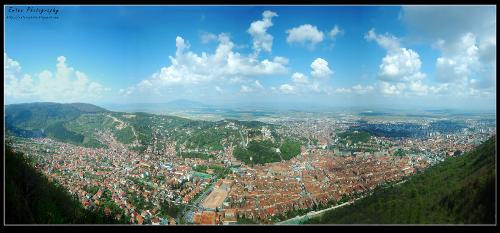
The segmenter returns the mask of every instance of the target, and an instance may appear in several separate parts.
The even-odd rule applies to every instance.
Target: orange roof
[[[200,212],[196,213],[195,213],[193,217],[193,222],[196,224],[201,224],[202,213],[198,213]]]
[[[215,224],[215,219],[216,215],[215,212],[211,211],[205,211],[202,213],[201,224]]]
[[[142,224],[143,222],[143,217],[141,215],[137,215],[136,218],[138,224]]]

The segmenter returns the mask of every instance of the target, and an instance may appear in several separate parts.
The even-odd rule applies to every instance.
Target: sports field
[[[205,199],[202,204],[204,208],[207,208],[214,209],[219,206],[222,205],[223,201],[224,201],[228,194],[228,191],[221,189],[214,189]]]

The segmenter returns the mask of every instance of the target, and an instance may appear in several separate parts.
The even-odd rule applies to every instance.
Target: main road
[[[215,178],[211,183],[209,187],[205,189],[201,195],[195,200],[190,204],[186,205],[186,206],[190,208],[184,211],[183,212],[180,218],[183,218],[185,222],[188,222],[188,219],[186,218],[188,213],[192,212],[194,208],[198,206],[201,201],[213,190],[213,186],[214,186],[217,180]]]
[[[344,206],[352,204],[355,201],[364,197],[360,197],[351,201],[338,205],[325,209],[317,211],[312,211],[306,214],[301,216],[297,216],[293,218],[280,222],[276,223],[276,225],[291,224],[299,224],[311,218],[322,214],[323,212],[331,210]]]

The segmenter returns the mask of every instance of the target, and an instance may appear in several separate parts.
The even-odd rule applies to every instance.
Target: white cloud
[[[298,27],[287,30],[286,32],[288,35],[287,40],[286,38],[287,43],[292,44],[296,43],[301,45],[305,45],[308,44],[310,48],[314,48],[316,44],[322,41],[323,41],[324,36],[323,32],[319,31],[316,26],[314,26],[309,24],[305,24]]]
[[[4,72],[7,72],[17,73],[21,71],[21,67],[19,63],[19,62],[16,61],[8,57],[6,53],[4,53]]]
[[[479,56],[479,49],[476,43],[476,37],[471,33],[466,33],[461,39],[454,43],[449,44],[442,40],[439,41],[438,46],[442,52],[442,56],[436,59],[437,80],[445,83],[452,82],[466,82],[469,76],[480,67]]]
[[[284,74],[288,73],[288,69],[286,66],[288,63],[288,59],[284,57],[274,57],[272,61],[267,59],[259,61],[250,55],[246,56],[233,51],[234,45],[227,34],[222,33],[218,37],[219,44],[213,54],[208,54],[204,52],[197,54],[189,50],[189,43],[185,41],[182,37],[177,36],[176,41],[177,50],[175,57],[170,57],[171,62],[170,66],[161,68],[159,72],[154,73],[150,78],[140,82],[135,89],[130,89],[131,92],[138,91],[146,92],[152,89],[160,93],[162,89],[175,86],[191,87],[194,85],[206,85],[210,83],[222,83],[226,82],[231,84],[240,83],[245,83],[245,79],[249,77],[257,77]]]
[[[121,89],[120,88],[119,93],[125,96],[129,96],[130,95],[134,92],[136,88],[134,87],[129,87],[125,89]]]
[[[408,88],[415,94],[420,96],[424,96],[428,94],[428,91],[429,87],[421,82],[422,81],[418,80],[416,81],[410,82]]]
[[[273,62],[278,63],[283,65],[287,65],[289,63],[289,59],[284,57],[276,56],[275,58],[274,56]]]
[[[228,82],[230,84],[239,84],[247,82],[248,80],[245,79],[239,76],[231,78],[230,78]]]
[[[349,88],[337,88],[336,90],[335,88],[335,93],[343,94],[347,94],[352,92],[353,91]]]
[[[274,12],[266,10],[262,13],[263,18],[260,20],[252,22],[247,32],[252,36],[253,40],[253,48],[257,54],[262,50],[267,52],[271,52],[272,48],[273,40],[273,36],[267,33],[267,29],[273,25],[272,20],[273,17],[279,16]]]
[[[370,29],[365,35],[365,39],[368,41],[375,41],[383,48],[391,52],[396,51],[400,49],[400,44],[399,39],[387,33],[384,35],[377,35],[374,28]]]
[[[201,35],[201,41],[204,45],[205,44],[209,43],[213,41],[217,41],[218,38],[217,35],[213,34],[214,33],[203,32]]]
[[[259,80],[256,80],[252,82],[247,83],[249,84],[240,85],[240,92],[243,93],[248,93],[257,92],[265,90],[264,86],[261,84]]]
[[[353,86],[352,89],[355,93],[360,94],[365,94],[370,92],[374,90],[374,87],[372,85],[368,85],[364,86],[358,84],[358,85]]]
[[[353,86],[350,88],[339,88],[335,89],[335,93],[342,94],[348,94],[352,93],[360,95],[370,93],[375,89],[374,86],[370,85],[368,85],[364,86],[359,84],[354,86]]]
[[[461,96],[491,93],[495,91],[496,73],[496,6],[402,6],[401,19],[410,34],[409,36],[423,42],[432,42],[435,48],[441,53],[436,60],[436,79],[442,86],[446,84],[448,89],[452,87],[456,89],[453,93]]]
[[[416,52],[410,49],[400,48],[399,50],[395,50],[389,51],[387,55],[382,59],[382,63],[380,66],[379,75],[381,79],[396,81],[403,79],[407,80],[418,79],[425,77],[421,72],[420,74],[421,62],[419,56]]]
[[[330,77],[333,73],[328,66],[328,62],[321,58],[316,58],[311,64],[311,72],[313,79],[309,79],[306,75],[298,72],[293,73],[291,78],[293,83],[287,83],[280,86],[279,89],[282,93],[291,94],[301,94],[318,93],[331,94],[333,91],[333,89],[328,82]]]
[[[406,90],[406,95],[412,94],[422,96],[427,95],[429,87],[423,84],[422,81],[426,78],[426,74],[421,72],[420,71],[422,63],[419,54],[411,49],[403,48],[401,47],[399,39],[387,33],[384,35],[377,34],[373,28],[365,36],[366,41],[376,41],[378,45],[387,50],[387,52],[383,59],[379,67],[378,79],[382,82],[379,82],[379,89],[383,95],[397,95],[402,94]]]
[[[21,67],[20,63],[8,57],[6,53],[4,53],[4,86],[5,96],[20,97],[31,96],[34,90],[33,87],[33,81],[30,75],[24,74],[21,71]]]
[[[301,73],[297,72],[295,72],[292,76],[292,81],[295,83],[307,84],[309,81],[307,76]]]
[[[314,60],[310,66],[312,70],[311,73],[312,77],[319,78],[326,78],[331,77],[329,76],[333,74],[333,72],[328,66],[328,62],[325,60],[321,58],[318,58]]]
[[[379,87],[382,94],[387,95],[399,95],[403,93],[403,91],[406,87],[407,86],[403,83],[391,84],[387,82],[383,81],[381,81],[377,84],[379,84]]]
[[[331,39],[335,39],[336,36],[341,35],[344,33],[343,30],[342,31],[338,25],[336,25],[330,30],[329,34],[328,34]]]
[[[86,74],[73,68],[68,66],[66,62],[66,57],[60,55],[57,59],[56,70],[54,73],[48,70],[45,70],[36,75],[37,79],[33,79],[30,75],[22,73],[20,63],[10,58],[4,52],[4,74],[6,78],[4,82],[6,94],[7,97],[16,98],[22,98],[23,100],[38,101],[46,101],[69,102],[94,100],[101,97],[104,92],[112,90],[103,86],[100,83],[89,80]]]
[[[279,89],[282,93],[289,94],[294,93],[296,89],[296,87],[292,85],[288,84],[284,84],[280,86]]]
[[[249,93],[254,91],[255,90],[245,85],[242,85],[240,89],[240,92],[243,93]]]

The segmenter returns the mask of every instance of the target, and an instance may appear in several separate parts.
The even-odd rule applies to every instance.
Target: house
[[[136,216],[137,224],[141,225],[142,224],[144,220],[142,216],[140,215],[138,215]]]
[[[215,225],[216,215],[217,214],[213,211],[203,211],[201,217],[201,223],[199,224],[202,224]]]
[[[237,220],[237,209],[227,209],[224,214],[223,225],[225,225],[236,224]]]
[[[160,219],[157,217],[153,217],[155,218],[151,219],[152,225],[160,225]]]
[[[194,214],[193,218],[193,222],[196,224],[201,224],[201,221],[202,213],[198,212]]]

